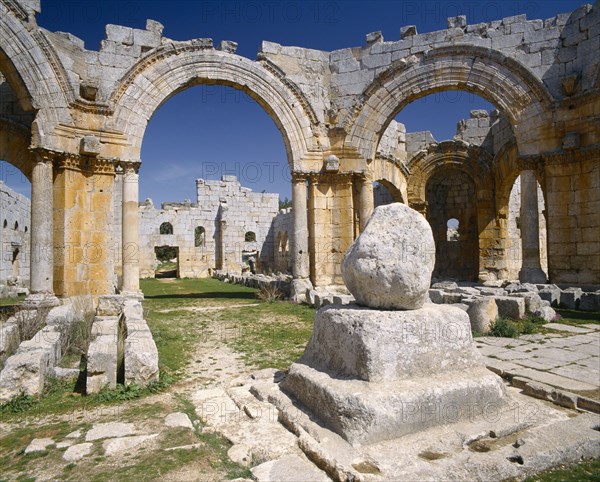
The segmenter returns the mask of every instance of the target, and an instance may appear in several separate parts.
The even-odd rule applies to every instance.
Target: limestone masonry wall
[[[272,223],[278,212],[279,195],[271,193],[256,193],[242,186],[235,176],[224,176],[219,180],[196,180],[197,198],[195,204],[188,201],[181,203],[163,203],[160,209],[155,208],[150,199],[141,203],[139,209],[140,241],[140,277],[154,277],[156,265],[155,247],[169,246],[178,248],[178,277],[209,277],[215,269],[241,274],[243,267],[248,267],[247,257],[255,253],[257,268],[265,272],[275,269],[274,260],[276,234]],[[172,227],[172,234],[160,234],[160,225],[168,222]]]
[[[12,284],[25,287],[29,285],[30,235],[30,201],[27,197],[11,190],[0,180],[0,285]]]

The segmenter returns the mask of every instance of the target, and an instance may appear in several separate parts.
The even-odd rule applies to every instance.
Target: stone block
[[[47,371],[51,365],[50,354],[47,350],[40,348],[35,350],[19,351],[7,359],[3,369],[0,373],[0,405],[6,403],[12,399],[20,395],[37,396],[43,391],[44,383]]]
[[[128,45],[133,45],[133,30],[132,28],[109,24],[105,28],[106,35],[106,39],[114,42],[121,43]]]
[[[313,336],[299,362],[342,378],[349,377],[367,381],[390,381],[452,370],[463,370],[480,359],[472,343],[471,327],[468,316],[464,311],[450,306],[427,305],[422,309],[405,311],[381,311],[355,306],[340,307],[335,305],[320,310],[315,317]]]
[[[100,154],[100,141],[97,137],[92,135],[87,135],[89,136],[85,136],[81,139],[79,148],[80,154],[87,155],[96,155]]]
[[[285,379],[281,383],[282,389],[296,397],[305,407],[329,429],[337,433],[353,445],[369,444],[392,439],[424,430],[433,426],[450,424],[463,420],[481,419],[488,410],[502,410],[505,405],[505,388],[500,378],[482,366],[459,372],[448,372],[442,375],[436,374],[421,378],[381,383],[369,383],[359,380],[350,380],[339,379],[301,363],[293,363]]]
[[[525,301],[523,298],[515,297],[496,297],[495,299],[498,309],[498,313],[500,317],[504,317],[514,319],[520,319],[524,318],[525,314]]]
[[[538,287],[539,289],[538,294],[542,300],[548,301],[553,306],[557,306],[560,301],[561,294],[561,290],[555,285],[539,285]]]
[[[582,297],[583,291],[579,288],[568,288],[568,289],[561,291],[560,304],[569,309],[578,309],[580,301],[581,295]]]
[[[88,348],[87,380],[86,381],[86,393],[90,394],[99,392],[103,387],[116,388],[117,371],[119,362],[118,357],[119,329],[119,317],[114,316],[112,317],[96,317],[92,326],[92,334],[93,338]]]
[[[600,292],[585,292],[581,294],[579,302],[579,309],[583,311],[589,311],[600,312]]]
[[[465,301],[468,307],[467,312],[469,318],[472,331],[477,333],[484,334],[489,332],[491,326],[495,321],[498,316],[498,309],[494,299],[490,297],[487,298]]]
[[[447,27],[448,29],[453,28],[466,28],[467,24],[467,19],[465,15],[459,15],[461,16],[448,17],[447,20]]]
[[[534,313],[542,308],[542,300],[540,296],[536,293],[526,292],[518,292],[510,295],[513,297],[517,297],[521,298],[525,300],[525,308],[526,312],[530,313]]]
[[[125,375],[125,384],[136,384],[140,386],[146,386],[151,383],[158,381],[159,377],[158,358],[158,353],[156,345],[149,330],[145,331],[137,330],[129,332],[129,325],[128,328],[128,335],[125,341],[124,355]]]
[[[400,39],[404,39],[417,35],[417,30],[416,25],[408,25],[400,28]]]

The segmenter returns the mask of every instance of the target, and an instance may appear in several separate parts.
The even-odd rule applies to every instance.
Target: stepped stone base
[[[280,388],[294,397],[319,421],[354,445],[368,444],[396,438],[435,426],[496,416],[506,405],[506,392],[502,379],[486,369],[473,343],[468,315],[462,310],[451,306],[435,307],[430,305],[418,310],[404,311],[384,311],[355,307],[328,306],[317,312],[313,336],[302,358],[292,365]]]

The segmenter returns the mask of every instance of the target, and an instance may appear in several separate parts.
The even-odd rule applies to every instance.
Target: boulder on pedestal
[[[435,262],[435,246],[430,226],[423,216],[403,204],[395,203],[378,207],[373,214],[365,229],[349,248],[344,256],[342,264],[342,275],[346,285],[355,298],[358,304],[380,309],[418,309],[428,300],[428,291]]]
[[[364,231],[349,249],[344,258],[342,273],[349,289],[361,306],[327,306],[317,311],[313,335],[302,357],[292,367],[280,387],[297,399],[303,407],[322,423],[354,445],[373,443],[420,431],[432,426],[479,418],[498,411],[506,402],[506,393],[502,379],[486,369],[482,359],[473,342],[468,313],[454,306],[423,304],[427,298],[429,283],[434,264],[433,238],[430,227],[420,214],[398,203],[377,208]]]

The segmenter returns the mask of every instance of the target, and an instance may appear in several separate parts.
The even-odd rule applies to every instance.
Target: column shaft
[[[306,177],[294,174],[292,182],[292,207],[293,223],[292,244],[291,244],[293,260],[292,270],[294,278],[308,278],[310,274],[309,267],[308,231],[307,208]]]
[[[359,216],[360,220],[360,231],[363,231],[374,210],[374,202],[373,183],[367,175],[365,178],[361,179],[360,194],[360,212]]]
[[[132,294],[137,294],[140,292],[139,283],[139,258],[140,254],[139,243],[139,231],[138,210],[139,196],[138,192],[139,188],[138,183],[138,166],[125,165],[124,169],[123,178],[122,226],[122,253],[123,263],[122,292]]]
[[[534,171],[523,171],[521,174],[521,195],[520,222],[522,249],[522,268],[519,274],[519,278],[521,282],[543,283],[546,281],[546,277],[541,268],[540,257],[539,231],[538,190],[537,179]]]
[[[48,295],[53,296],[53,168],[51,160],[39,158],[33,167],[32,176],[31,211],[31,237],[30,282],[31,293],[35,295]]]

